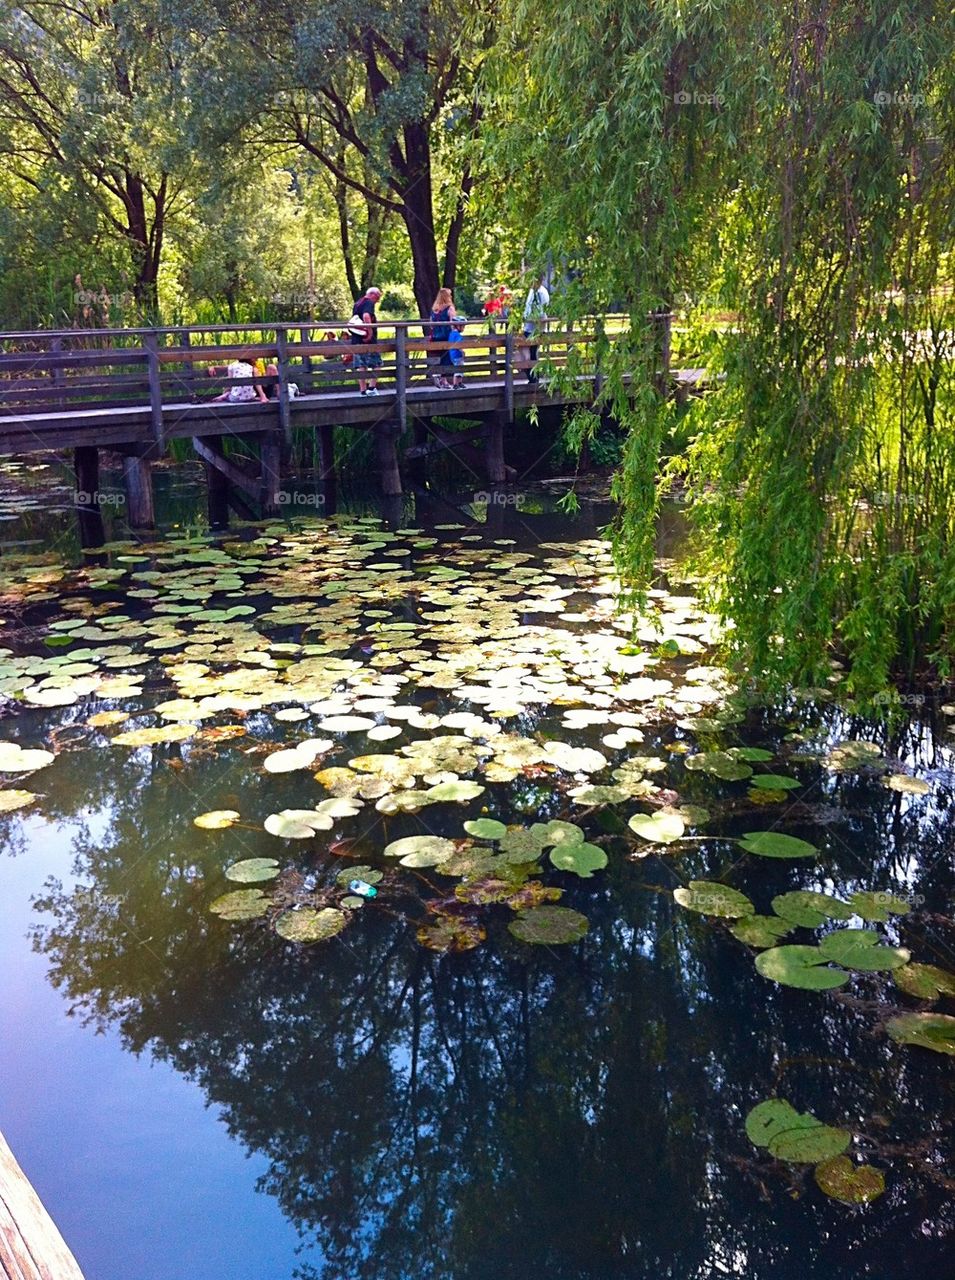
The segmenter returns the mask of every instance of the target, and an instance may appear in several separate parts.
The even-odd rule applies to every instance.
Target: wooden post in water
[[[334,448],[334,427],[327,423],[323,423],[316,429],[319,448],[319,479],[324,499],[323,515],[333,515],[337,508],[337,491]]]
[[[401,495],[402,486],[397,449],[397,439],[400,433],[400,427],[395,423],[382,422],[375,425],[376,454],[383,494],[387,496]]]
[[[75,489],[74,502],[77,512],[81,547],[101,547],[105,541],[101,504],[99,500],[99,452],[95,446],[79,446],[74,449],[74,463]]]
[[[147,356],[148,380],[150,399],[150,414],[156,453],[155,456],[162,457],[165,449],[160,368],[158,350],[158,337],[156,331],[150,331],[144,337],[144,346]]]
[[[122,462],[127,508],[127,523],[131,529],[155,529],[155,513],[151,465],[147,450],[130,449],[123,457]]]
[[[398,414],[398,425],[401,432],[407,428],[407,375],[408,371],[406,343],[407,339],[407,330],[399,323],[395,330],[396,391]]]
[[[505,483],[506,477],[506,467],[504,455],[504,428],[507,416],[505,411],[492,411],[489,416],[488,433],[485,445],[485,452],[487,476],[489,482],[496,485]]]
[[[75,1259],[4,1139],[0,1133],[0,1280],[83,1280],[83,1276]]]
[[[514,351],[515,345],[513,332],[509,330],[505,336],[504,396],[505,400],[505,415],[507,423],[513,423],[515,415],[514,402]]]
[[[277,348],[279,424],[286,452],[290,451],[292,442],[289,384],[288,335],[285,328],[276,328]]]

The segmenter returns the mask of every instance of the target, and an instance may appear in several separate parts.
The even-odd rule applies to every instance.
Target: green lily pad
[[[684,760],[684,765],[688,770],[705,772],[724,780],[731,781],[747,779],[752,776],[753,770],[745,763],[728,752],[715,750],[688,755]]]
[[[231,891],[218,897],[210,904],[209,910],[224,919],[233,920],[245,920],[257,918],[265,914],[271,904],[271,899],[264,895],[261,889]]]
[[[690,881],[688,887],[681,887],[674,890],[674,898],[682,907],[701,914],[727,918],[735,918],[753,915],[755,911],[754,905],[744,894],[720,882]]]
[[[726,754],[736,759],[743,760],[749,762],[759,762],[763,763],[767,762],[773,758],[773,752],[763,748],[743,746],[728,748]]]
[[[869,1165],[856,1165],[846,1155],[839,1155],[818,1163],[814,1171],[814,1177],[817,1184],[826,1195],[843,1203],[852,1205],[869,1203],[878,1198],[885,1191],[885,1179],[882,1172]]]
[[[840,900],[821,892],[806,890],[796,890],[778,895],[772,899],[772,907],[778,916],[795,925],[811,928],[815,928],[824,923],[827,918],[847,920],[854,914],[851,908]]]
[[[769,773],[765,774],[755,774],[752,779],[752,785],[762,790],[783,791],[797,789],[802,785],[798,780],[788,776]]]
[[[761,915],[745,916],[732,926],[731,933],[739,940],[747,945],[759,948],[775,947],[780,938],[791,932],[795,926],[788,921],[775,916]]]
[[[560,870],[571,872],[582,878],[591,878],[593,871],[605,867],[608,860],[605,851],[599,847],[585,842],[564,842],[552,848],[549,856],[552,864]]]
[[[547,904],[519,913],[508,927],[513,936],[526,943],[542,945],[555,945],[578,942],[589,930],[589,922],[584,915],[569,908]]]
[[[818,949],[826,958],[853,970],[864,971],[873,971],[897,969],[906,964],[911,956],[907,949],[881,945],[880,935],[875,930],[857,929],[842,929],[826,936],[819,942]]]
[[[464,803],[475,798],[485,791],[485,787],[474,781],[459,781],[440,783],[429,788],[427,795],[432,802],[451,802]]]
[[[635,834],[650,842],[668,844],[680,839],[685,834],[685,824],[683,816],[675,810],[662,810],[649,815],[637,814],[630,818],[628,825]]]
[[[554,846],[569,843],[578,843],[584,841],[584,833],[582,828],[575,824],[556,819],[545,823],[534,823],[530,829],[531,834],[541,842],[542,847]]]
[[[496,820],[487,818],[474,819],[463,824],[464,830],[470,835],[478,839],[492,841],[500,840],[507,832],[506,824]]]
[[[890,1038],[901,1044],[909,1044],[925,1048],[955,1057],[955,1017],[938,1013],[920,1012],[910,1012],[889,1019],[885,1026]]]
[[[755,966],[760,975],[783,985],[810,990],[825,990],[843,986],[851,976],[845,970],[828,967],[828,957],[812,946],[784,945],[762,951],[755,959]]]
[[[421,926],[417,931],[417,940],[423,946],[436,952],[461,952],[475,948],[486,938],[486,930],[478,921],[459,916],[443,916],[433,923]]]
[[[539,836],[529,829],[523,828],[511,828],[500,840],[500,850],[512,860],[535,861],[545,846]]]
[[[772,1098],[759,1103],[751,1109],[746,1118],[745,1127],[747,1135],[752,1143],[759,1147],[768,1147],[770,1140],[785,1130],[797,1126],[801,1116],[787,1100]]]
[[[809,842],[781,833],[772,831],[747,832],[739,841],[740,846],[746,851],[763,857],[784,858],[813,857],[819,850]]]
[[[226,868],[225,873],[226,878],[239,883],[254,883],[275,878],[279,873],[279,864],[275,859],[264,857],[245,859],[232,864]]]
[[[849,896],[848,904],[857,915],[870,922],[885,922],[893,915],[906,914],[911,911],[911,904],[903,898],[888,892],[876,891],[858,891]]]
[[[267,832],[274,836],[287,839],[308,839],[313,838],[316,832],[313,826],[294,816],[297,811],[284,811],[279,813],[267,815],[263,826]]]
[[[910,963],[893,971],[892,976],[894,983],[906,993],[923,1000],[935,1000],[942,995],[955,996],[955,974],[934,965],[918,963]]]
[[[771,1138],[768,1145],[769,1153],[776,1158],[795,1163],[816,1163],[842,1154],[850,1144],[851,1134],[845,1130],[825,1125],[813,1117],[802,1115],[799,1126],[784,1129]]]
[[[377,885],[383,878],[384,873],[380,870],[365,864],[356,864],[343,868],[336,874],[336,881],[340,886],[345,887],[353,880],[362,880],[371,885]]]
[[[419,835],[399,839],[388,844],[383,851],[386,856],[399,858],[403,865],[417,868],[438,865],[450,857],[455,851],[454,842],[446,838],[433,835]]]
[[[346,914],[335,908],[322,908],[302,907],[285,910],[277,918],[274,924],[275,933],[287,940],[303,943],[323,941],[336,935],[344,928],[347,922]]]

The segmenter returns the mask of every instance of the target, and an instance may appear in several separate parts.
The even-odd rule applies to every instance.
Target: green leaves
[[[587,933],[589,926],[586,916],[569,908],[546,904],[526,911],[521,911],[508,927],[513,936],[523,942],[538,945],[557,945],[577,942]]]
[[[583,878],[591,878],[594,870],[601,869],[607,865],[607,855],[600,847],[584,842],[564,842],[552,848],[549,856],[552,864],[560,870],[571,872]]]
[[[933,1001],[942,995],[955,996],[955,974],[934,965],[918,963],[910,963],[894,969],[892,976],[894,983],[902,990],[918,999]]]
[[[729,886],[717,882],[705,881],[690,881],[688,887],[680,887],[674,891],[674,898],[679,904],[687,909],[701,914],[727,918],[735,918],[753,915],[755,911],[754,905],[745,895]]]
[[[828,935],[820,941],[818,949],[821,955],[848,968],[861,971],[871,971],[896,969],[906,964],[910,957],[908,950],[901,948],[894,948],[880,944],[880,935],[873,930],[857,929],[843,929]]]
[[[906,914],[911,911],[911,904],[906,900],[888,892],[874,891],[857,891],[850,896],[848,903],[854,913],[868,921],[885,922],[893,915]]]
[[[781,938],[791,932],[794,926],[786,920],[773,916],[753,914],[742,918],[729,930],[736,938],[747,945],[759,948],[774,947]]]
[[[849,980],[849,974],[843,970],[828,967],[828,958],[817,947],[800,945],[782,945],[762,952],[755,959],[756,970],[762,976],[783,985],[809,990],[825,990],[840,987]]]
[[[775,831],[747,832],[739,841],[740,847],[746,851],[763,857],[780,858],[793,858],[814,857],[818,851],[815,846],[806,841]]]
[[[890,1037],[898,1043],[917,1046],[955,1057],[955,1017],[937,1013],[924,1013],[910,1012],[891,1018],[886,1024],[886,1029]]]
[[[446,838],[432,835],[419,835],[403,838],[392,842],[383,849],[384,856],[397,857],[404,866],[419,868],[436,866],[450,858],[455,851],[454,842]]]
[[[677,811],[658,811],[650,815],[637,814],[630,818],[628,826],[634,833],[651,842],[669,844],[681,838],[685,832],[685,823],[683,818]]]
[[[797,890],[778,895],[772,899],[772,908],[777,915],[795,925],[814,928],[824,923],[827,918],[846,920],[854,914],[851,907],[828,894],[806,890]]]
[[[746,1117],[745,1126],[747,1135],[753,1144],[767,1150],[774,1158],[793,1163],[812,1163],[817,1165],[814,1174],[817,1184],[825,1194],[846,1204],[868,1203],[884,1191],[884,1175],[870,1166],[856,1166],[844,1153],[852,1138],[847,1130],[825,1125],[810,1113],[799,1113],[787,1100],[772,1098],[757,1104]]]
[[[317,909],[309,906],[304,906],[283,911],[275,920],[274,929],[279,936],[287,940],[302,943],[312,943],[329,939],[343,930],[349,918],[338,909],[332,908]]]
[[[242,860],[232,864],[225,871],[226,878],[241,883],[252,883],[274,879],[279,873],[279,865],[276,859],[262,857]]]
[[[250,920],[265,915],[271,905],[271,900],[258,889],[232,891],[217,897],[210,905],[209,910],[224,919],[232,921]]]

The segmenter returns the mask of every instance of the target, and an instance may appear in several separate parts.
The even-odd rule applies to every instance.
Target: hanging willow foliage
[[[698,534],[699,564],[718,610],[733,621],[734,656],[747,672],[774,681],[816,681],[827,676],[833,649],[848,662],[850,687],[864,696],[884,687],[890,675],[931,663],[946,672],[955,639],[952,517],[955,477],[952,376],[953,71],[951,10],[936,2],[800,0],[774,7],[724,0],[663,6],[636,0],[568,8],[556,0],[517,5],[490,92],[488,149],[515,177],[509,197],[535,251],[580,267],[579,278],[560,295],[567,318],[624,304],[636,318],[629,332],[601,352],[606,404],[630,430],[614,493],[622,504],[615,542],[620,568],[637,592],[650,581],[658,497],[675,474],[683,473]],[[645,315],[682,299],[699,354],[720,387],[690,409],[691,443],[663,467],[677,413],[654,376],[660,359]]]

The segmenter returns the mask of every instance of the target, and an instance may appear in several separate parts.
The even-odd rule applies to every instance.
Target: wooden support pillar
[[[401,430],[396,423],[383,422],[376,425],[375,432],[376,455],[382,491],[386,496],[401,495],[402,486],[397,449],[397,440]]]
[[[279,495],[281,480],[281,465],[284,440],[284,434],[270,432],[261,436],[260,449],[260,499],[263,516],[275,515],[280,510]]]
[[[84,1280],[79,1266],[60,1233],[14,1156],[4,1138],[0,1134],[0,1277],[4,1280]]]
[[[131,529],[154,529],[156,524],[151,466],[151,462],[145,453],[127,453],[122,462],[126,499],[127,523]]]
[[[515,418],[514,385],[515,338],[512,331],[508,331],[505,336],[504,373],[504,383],[505,415],[507,423],[513,423]]]
[[[93,446],[81,446],[74,450],[75,495],[74,500],[77,512],[81,547],[100,547],[106,542],[102,516],[102,506],[99,500],[99,450]]]
[[[489,414],[488,431],[485,447],[485,462],[488,481],[492,484],[504,484],[506,476],[506,467],[504,455],[504,430],[506,418],[506,411],[493,411]]]

